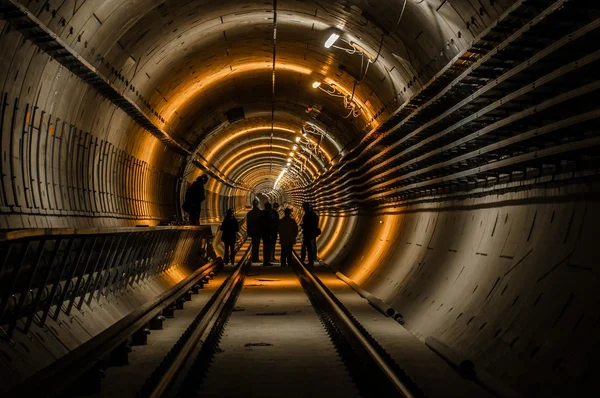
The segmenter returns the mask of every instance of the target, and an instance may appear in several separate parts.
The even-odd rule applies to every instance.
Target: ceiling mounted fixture
[[[339,39],[340,35],[335,33],[332,33],[325,43],[325,48],[331,48],[335,42]]]
[[[337,34],[332,34],[325,44],[325,48],[331,48],[331,47],[342,50],[352,55],[358,53],[362,56],[366,56],[371,64],[375,61],[375,56],[372,54],[364,47],[358,43],[353,41],[349,41],[344,39],[340,39],[340,41],[346,43],[347,47],[338,46],[333,44],[341,37]]]
[[[326,49],[331,47],[342,50],[351,55],[359,53],[361,57],[361,63],[360,78],[357,80],[362,81],[366,77],[370,64],[375,63],[379,56],[381,49],[380,47],[377,57],[370,52],[365,47],[354,41],[350,41],[340,38],[339,34],[334,33],[330,37],[325,44]],[[338,46],[333,44],[338,40],[344,43],[348,46],[344,47]],[[368,59],[365,65],[364,58]],[[318,84],[316,82],[312,85],[315,88],[314,84]]]
[[[355,117],[359,116],[362,109],[361,106],[354,101],[354,92],[350,95],[346,95],[339,90],[335,84],[331,84],[324,82],[318,83],[313,83],[313,88],[317,88],[331,96],[343,98],[344,102],[344,107],[349,110],[349,114],[344,118],[347,118],[351,116]],[[327,89],[322,86],[326,85]],[[356,87],[356,81],[355,84]]]

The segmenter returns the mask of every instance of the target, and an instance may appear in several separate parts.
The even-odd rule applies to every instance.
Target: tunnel
[[[0,0],[0,75],[2,79],[0,126],[0,392],[7,397],[23,385],[61,379],[52,372],[94,343],[97,347],[133,316],[163,299],[180,303],[169,295],[174,287],[192,291],[217,283],[224,253],[219,226],[230,208],[239,222],[237,261],[249,263],[246,215],[255,201],[281,204],[300,225],[308,202],[319,220],[314,284],[371,303],[347,319],[361,321],[370,333],[380,358],[395,357],[391,368],[418,391],[411,396],[489,396],[508,397],[591,396],[600,344],[598,226],[600,222],[599,133],[600,3],[594,0]],[[182,209],[188,190],[200,176],[208,176],[198,225],[191,225],[188,213]],[[353,376],[333,374],[322,396],[342,396]],[[358,367],[358,386],[378,378]],[[265,396],[302,396],[299,367],[296,394],[271,392]],[[275,348],[253,340],[246,353]],[[127,344],[114,347],[110,360],[131,350]],[[306,290],[313,277],[303,276],[293,283]],[[361,303],[340,298],[349,313]],[[302,362],[301,352],[285,354],[291,363]],[[283,293],[288,279],[274,271]],[[237,305],[225,331],[237,324]],[[96,383],[89,371],[77,380]],[[270,311],[270,319],[288,309]],[[286,359],[271,365],[285,368]]]

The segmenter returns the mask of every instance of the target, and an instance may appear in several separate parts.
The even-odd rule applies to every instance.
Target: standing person
[[[224,260],[224,264],[227,264],[231,261],[232,266],[235,262],[235,245],[237,238],[237,233],[239,230],[239,225],[236,219],[233,214],[233,209],[228,209],[225,217],[220,228],[222,232],[222,240],[225,246]]]
[[[205,198],[205,190],[204,185],[208,181],[208,177],[206,175],[202,175],[197,178],[188,188],[185,195],[185,200],[182,206],[182,209],[189,214],[190,225],[199,225],[200,216],[201,210],[201,205]]]
[[[293,246],[295,244],[298,233],[298,226],[295,220],[291,217],[292,209],[287,207],[284,211],[284,217],[279,220],[279,233],[281,249],[281,267],[291,266]]]
[[[308,258],[308,266],[314,266],[314,262],[317,253],[316,242],[316,237],[320,235],[320,230],[318,226],[319,221],[317,216],[308,202],[304,202],[303,205],[304,214],[302,222],[303,236],[303,245],[305,245]]]
[[[264,204],[264,208],[263,215],[261,219],[262,234],[263,242],[263,266],[270,266],[272,265],[270,261],[273,248],[272,244],[273,240],[273,235],[277,236],[278,222],[278,218],[275,214],[270,203],[268,202]]]
[[[262,234],[261,221],[262,216],[262,212],[258,206],[260,202],[255,198],[252,203],[253,207],[251,211],[247,213],[247,232],[250,237],[252,241],[252,262],[254,263],[259,262],[259,252],[260,242]]]
[[[277,232],[276,232],[272,235],[271,248],[271,261],[275,262],[277,261],[275,257],[275,251],[277,239]],[[279,221],[279,208],[280,206],[276,201],[273,205],[273,214],[277,221]]]

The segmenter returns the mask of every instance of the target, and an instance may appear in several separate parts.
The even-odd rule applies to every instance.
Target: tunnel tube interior
[[[0,0],[2,101],[0,222],[3,228],[103,227],[183,223],[181,204],[186,187],[199,175],[210,175],[201,221],[216,224],[229,207],[240,213],[257,197],[290,206],[301,216],[301,202],[311,200],[320,216],[319,257],[403,315],[407,329],[422,340],[432,335],[525,396],[536,396],[591,383],[594,354],[598,349],[598,276],[597,227],[600,217],[597,199],[598,83],[592,70],[598,67],[598,5],[587,1],[454,0],[246,1],[172,1],[138,0],[70,1]],[[30,32],[52,32],[58,47],[49,47]]]

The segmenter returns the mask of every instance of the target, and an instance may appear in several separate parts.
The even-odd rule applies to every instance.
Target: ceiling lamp
[[[366,77],[370,64],[375,62],[378,58],[378,56],[376,57],[363,46],[353,41],[348,41],[343,39],[339,39],[347,45],[344,47],[338,46],[333,44],[340,38],[340,35],[333,33],[330,37],[325,43],[325,47],[328,48],[332,47],[337,49],[342,50],[349,54],[353,55],[358,53],[361,57],[361,68],[359,76],[360,76],[359,81],[361,81]],[[362,68],[364,63],[362,59],[363,57],[367,59],[366,65],[364,69]],[[313,85],[314,88],[319,87],[314,85],[318,83],[316,81]]]
[[[354,95],[346,95],[337,88],[335,84],[331,84],[324,82],[321,85],[321,83],[315,87],[315,84],[313,84],[313,88],[318,88],[329,95],[335,97],[339,97],[344,99],[344,106],[349,112],[346,118],[351,115],[354,117],[358,117],[361,111],[361,107],[354,100]],[[327,89],[323,88],[323,85],[327,86]]]
[[[292,151],[296,151],[298,148],[297,144],[296,146],[295,144],[292,149],[294,150]]]
[[[297,143],[301,141],[301,136],[300,138],[299,136],[295,138],[295,140]]]
[[[335,33],[332,33],[325,43],[325,48],[331,48],[335,42],[339,39],[340,35]]]
[[[312,85],[313,88],[318,88],[321,84],[321,82],[319,82],[315,81]]]

